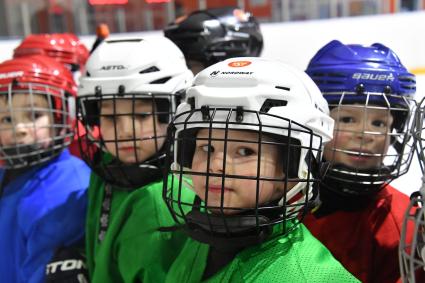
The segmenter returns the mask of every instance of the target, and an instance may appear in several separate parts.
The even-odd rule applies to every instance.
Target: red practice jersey
[[[304,223],[314,236],[320,241],[329,249],[336,259],[340,261],[346,269],[364,283],[373,282],[397,282],[400,277],[398,249],[404,214],[409,204],[409,197],[395,189],[388,185],[378,193],[377,197],[361,210],[353,211],[346,211],[338,210],[323,216],[315,216],[313,213],[305,217]],[[411,238],[412,229],[409,236]]]

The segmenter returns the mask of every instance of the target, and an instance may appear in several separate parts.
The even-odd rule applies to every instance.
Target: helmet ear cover
[[[281,159],[280,161],[282,164],[283,172],[287,178],[297,178],[298,174],[297,169],[298,171],[301,148],[301,143],[296,139],[269,133],[264,133],[264,135],[268,137],[278,145],[278,153],[277,157]],[[197,133],[201,128],[192,128],[181,131],[178,136],[177,157],[177,161],[182,167],[191,168],[195,150]]]

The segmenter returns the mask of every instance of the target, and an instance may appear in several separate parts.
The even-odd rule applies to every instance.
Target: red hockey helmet
[[[81,70],[87,61],[89,54],[88,50],[75,34],[67,33],[58,33],[54,34],[33,34],[26,37],[14,51],[14,58],[30,55],[41,54],[51,57],[60,62],[69,66],[70,66],[71,71]]]
[[[0,128],[0,134],[12,136],[12,140],[4,144],[2,138],[0,149],[0,166],[4,168],[20,168],[35,165],[48,160],[60,153],[60,151],[69,145],[72,136],[77,88],[73,79],[72,74],[66,67],[53,59],[42,55],[34,55],[11,59],[0,64],[0,97],[7,97],[6,104],[3,104],[0,114],[6,117],[14,117],[23,111],[27,117],[31,117],[32,122],[26,126],[34,131],[38,129],[47,130],[51,133],[47,139],[42,140],[37,137],[30,141],[23,142],[18,139],[18,122],[13,118],[7,118]],[[22,105],[11,102],[11,97],[18,94],[28,96],[28,104]],[[39,114],[49,115],[51,122],[40,126],[35,122]],[[46,106],[36,104],[37,95],[45,98],[47,102]]]

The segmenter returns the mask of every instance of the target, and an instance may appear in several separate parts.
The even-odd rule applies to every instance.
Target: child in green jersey
[[[169,171],[179,182],[164,183],[164,198],[176,221],[183,226],[190,237],[167,274],[166,282],[359,282],[337,262],[326,248],[309,233],[299,220],[306,212],[313,199],[312,189],[319,177],[322,143],[327,142],[332,138],[333,121],[328,115],[328,107],[319,90],[306,74],[280,62],[259,58],[245,57],[229,59],[211,66],[197,75],[193,86],[188,89],[186,99],[177,109],[175,118],[169,127],[168,138],[174,147],[175,154],[169,156]],[[184,200],[184,184],[190,185],[197,196],[193,201]],[[181,182],[188,178],[192,182]]]
[[[158,282],[163,279],[174,254],[178,252],[178,243],[184,240],[179,234],[159,233],[158,227],[173,225],[173,220],[162,198],[162,171],[165,152],[165,139],[167,126],[180,99],[180,95],[191,82],[194,75],[187,69],[182,52],[168,39],[159,37],[150,39],[132,38],[133,39],[106,40],[92,53],[86,66],[87,72],[81,81],[77,106],[79,117],[89,138],[80,140],[83,158],[93,170],[89,190],[89,203],[86,227],[86,242],[87,264],[92,282],[146,282],[148,277]],[[140,191],[141,206],[133,209],[122,219],[120,209],[130,196]],[[164,260],[157,260],[162,250],[169,251]],[[145,272],[146,268],[152,264],[156,266],[149,269],[152,273]]]

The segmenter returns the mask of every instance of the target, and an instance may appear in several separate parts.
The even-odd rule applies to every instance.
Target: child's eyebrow
[[[45,105],[39,104],[41,103],[34,102],[34,103],[30,104],[32,103],[17,106],[11,107],[14,108],[30,108],[28,109],[34,108],[49,109],[49,107]]]

